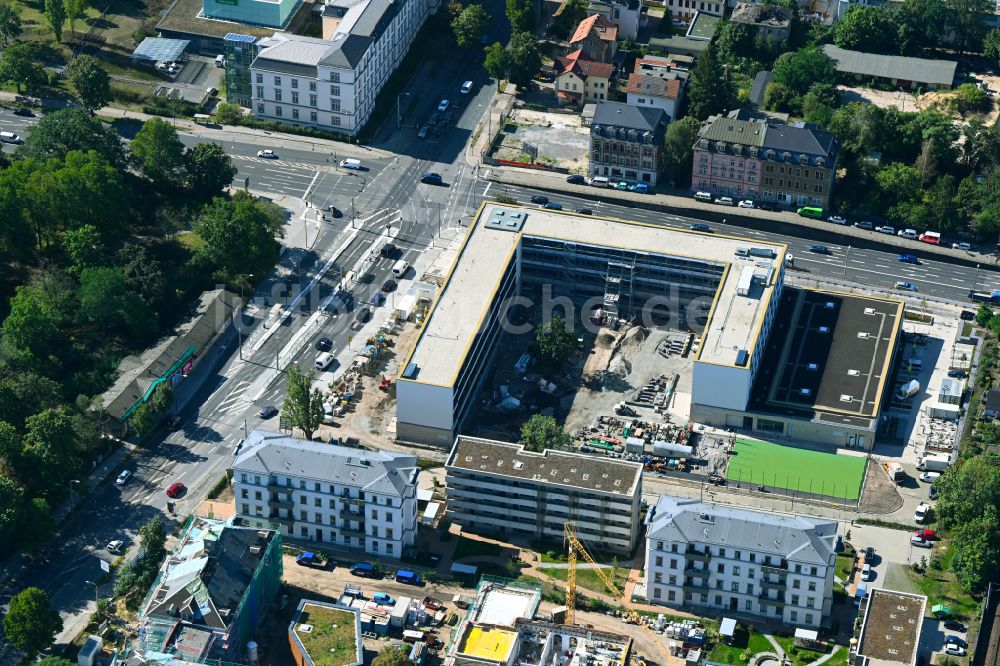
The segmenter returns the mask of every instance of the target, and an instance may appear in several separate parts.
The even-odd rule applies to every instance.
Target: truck
[[[931,509],[930,505],[924,502],[920,502],[916,508],[914,516],[914,519],[917,524],[923,524],[928,519]]]
[[[893,462],[884,462],[882,465],[884,470],[889,478],[897,485],[901,484],[905,479],[905,472],[899,463]]]
[[[395,580],[400,583],[418,586],[422,584],[421,576],[411,571],[403,570],[398,570],[396,573]]]
[[[950,456],[945,454],[927,454],[919,459],[916,468],[921,471],[944,472],[951,463]]]

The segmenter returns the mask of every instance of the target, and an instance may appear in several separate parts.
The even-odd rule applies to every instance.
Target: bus
[[[926,231],[917,238],[921,241],[930,244],[939,245],[941,236],[939,232],[930,231]]]
[[[823,215],[823,209],[818,207],[801,207],[796,210],[798,215],[805,217],[816,219],[822,219]]]

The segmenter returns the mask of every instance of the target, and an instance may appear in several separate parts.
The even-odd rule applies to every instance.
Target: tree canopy
[[[71,150],[85,153],[91,150],[95,151],[111,165],[119,170],[124,168],[127,162],[125,148],[119,135],[99,119],[82,109],[72,108],[59,110],[42,116],[17,151],[18,156],[45,159],[52,157],[63,159]]]
[[[204,243],[197,256],[224,278],[247,273],[264,274],[275,262],[279,245],[276,239],[282,234],[284,219],[246,193],[238,190],[232,199],[214,198],[204,209],[193,227]]]
[[[11,598],[8,610],[2,623],[7,640],[19,648],[32,655],[38,653],[52,644],[55,636],[64,626],[58,612],[53,609],[45,592],[35,587],[29,587],[16,594]]]
[[[734,100],[732,88],[727,75],[719,59],[715,46],[713,41],[702,54],[691,73],[688,98],[689,114],[699,120],[705,120],[710,116],[729,110]]]
[[[97,109],[106,105],[111,99],[110,77],[108,73],[96,58],[88,55],[84,55],[75,58],[68,67],[66,72],[67,78],[84,107],[89,110]]]
[[[485,33],[490,21],[490,16],[481,4],[470,4],[461,11],[452,21],[451,25],[457,46],[464,49],[470,48],[478,44]]]
[[[509,70],[509,80],[521,87],[527,86],[535,76],[542,63],[542,59],[537,40],[531,32],[520,32],[513,35],[507,54],[507,62]]]
[[[311,440],[314,433],[321,425],[325,414],[322,395],[320,391],[312,388],[313,371],[304,372],[295,364],[291,364],[286,371],[286,396],[283,404],[282,413],[286,422],[293,427],[299,428],[305,435],[306,439]]]
[[[572,438],[556,421],[553,417],[534,414],[521,427],[519,444],[523,445],[527,451],[541,452],[547,449],[568,449],[572,443]]]
[[[145,175],[160,185],[171,185],[179,183],[183,176],[181,171],[185,165],[184,148],[174,127],[160,118],[153,118],[144,122],[142,127],[136,135],[130,146],[132,156]]]
[[[951,531],[953,552],[952,567],[960,584],[969,592],[979,592],[1000,573],[1000,477],[1000,459],[993,455],[986,454],[949,467],[937,483],[939,490],[936,509],[941,527]]]
[[[573,330],[567,327],[565,321],[557,314],[537,328],[535,337],[539,352],[539,362],[551,372],[560,372],[564,370],[567,362],[576,348],[576,336]]]

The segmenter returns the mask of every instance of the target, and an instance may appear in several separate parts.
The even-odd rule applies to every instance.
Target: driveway
[[[874,562],[875,578],[869,582],[869,588],[888,588],[911,592],[918,592],[910,582],[904,569],[924,557],[929,558],[934,549],[926,549],[912,546],[909,541],[912,532],[880,527],[855,525],[850,526],[851,537],[850,541],[860,552],[870,545],[875,548],[876,557]]]

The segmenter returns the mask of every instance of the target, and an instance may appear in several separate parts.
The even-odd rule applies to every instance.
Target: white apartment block
[[[446,463],[447,487],[447,517],[471,533],[500,533],[510,537],[549,542],[562,542],[565,523],[575,522],[577,535],[590,547],[605,552],[630,553],[638,537],[643,467],[640,463],[606,459],[571,452],[552,450],[536,453],[524,450],[520,445],[471,437],[459,436]]]
[[[259,42],[260,51],[251,66],[252,111],[255,118],[309,126],[352,135],[359,133],[371,115],[377,97],[383,86],[404,57],[428,14],[428,3],[424,0],[364,0],[355,3],[339,0],[326,4],[323,13],[324,40],[280,32]]]
[[[276,433],[254,430],[246,439],[232,466],[236,514],[243,524],[255,527],[280,525],[283,535],[324,545],[361,549],[368,554],[398,558],[405,548],[414,544],[417,526],[417,457],[381,451],[371,451],[302,440]]]
[[[829,622],[831,614],[837,538],[835,522],[797,516],[785,516],[715,505],[695,500],[662,495],[647,516],[646,592],[649,603],[679,608],[709,608],[714,612],[782,623],[792,627],[818,627]]]

